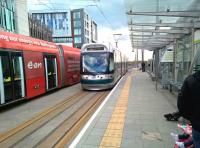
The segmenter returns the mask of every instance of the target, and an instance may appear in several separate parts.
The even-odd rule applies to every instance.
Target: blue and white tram
[[[126,59],[119,50],[115,49],[110,50],[103,44],[93,43],[89,43],[91,44],[84,44],[82,48],[81,49],[81,84],[83,89],[90,90],[100,90],[112,88],[122,76],[126,73],[127,69],[127,65],[125,59]]]

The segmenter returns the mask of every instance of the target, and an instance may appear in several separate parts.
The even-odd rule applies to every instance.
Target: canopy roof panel
[[[180,38],[180,37],[191,33],[191,28],[200,28],[200,5],[199,0],[189,0],[191,1],[185,0],[124,0],[128,22],[130,34],[130,39],[132,40],[132,44],[133,48],[138,48],[135,43],[136,40],[142,41],[140,40],[143,39],[148,40],[144,36],[148,37],[149,41],[145,42],[145,46],[138,46],[144,48],[153,44],[154,44],[154,40],[151,39],[156,38],[160,36],[165,39],[165,35],[167,40],[170,36],[170,38],[175,39]],[[157,49],[163,47],[162,43],[161,46],[156,46]],[[170,44],[172,42],[166,41],[166,45]]]

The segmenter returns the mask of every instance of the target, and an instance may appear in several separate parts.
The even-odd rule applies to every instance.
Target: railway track
[[[4,133],[0,135],[0,147],[20,147],[25,145],[23,144],[29,144],[28,147],[63,147],[71,142],[71,141],[77,133],[86,122],[95,110],[100,104],[108,93],[109,92],[103,92],[93,93],[81,91],[70,97],[69,97],[52,107],[42,112],[31,119]],[[31,136],[35,133],[40,130],[52,121],[62,114],[67,117],[63,121],[58,124],[54,129],[50,131],[43,137],[34,141],[31,141]]]

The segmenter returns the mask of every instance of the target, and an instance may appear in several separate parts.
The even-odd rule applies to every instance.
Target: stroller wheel
[[[176,117],[170,117],[172,118],[167,118],[168,121],[178,121],[178,118]]]
[[[167,121],[178,121],[178,118],[180,117],[174,116],[171,114],[165,114],[164,117],[165,117]]]
[[[164,117],[167,118],[172,117],[172,114],[168,113],[170,114],[164,114]]]

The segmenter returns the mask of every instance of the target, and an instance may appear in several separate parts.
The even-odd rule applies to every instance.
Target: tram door
[[[57,67],[57,63],[56,56],[52,55],[45,55],[44,58],[45,63],[45,67],[46,83],[46,89],[49,90],[50,90],[57,87],[58,85]]]
[[[0,54],[0,104],[8,103],[9,102],[25,97],[25,93],[24,76],[23,63],[22,56],[21,52],[7,52],[1,51]]]

